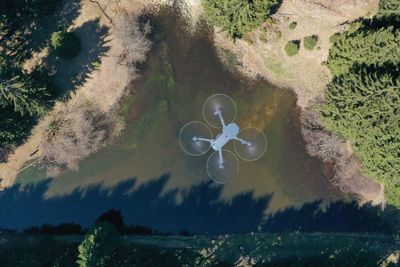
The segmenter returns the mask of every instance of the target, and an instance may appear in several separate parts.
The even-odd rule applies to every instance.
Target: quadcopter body
[[[252,161],[261,157],[266,152],[266,137],[260,130],[251,127],[240,130],[240,127],[233,121],[236,117],[236,106],[233,100],[228,96],[221,94],[217,94],[208,98],[204,104],[203,109],[203,115],[206,122],[210,125],[216,128],[222,128],[222,130],[214,139],[207,124],[197,121],[193,121],[188,123],[181,129],[179,137],[180,144],[183,150],[188,154],[194,156],[198,156],[207,152],[211,146],[215,152],[209,158],[207,162],[207,171],[211,179],[218,183],[224,183],[229,180],[238,173],[238,161],[234,153],[223,148],[230,141],[234,141],[235,151],[241,158],[247,161]],[[225,123],[226,118],[230,123]]]

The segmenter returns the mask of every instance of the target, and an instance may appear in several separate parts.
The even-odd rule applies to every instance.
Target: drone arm
[[[235,136],[235,140],[239,141],[240,143],[241,141],[241,144],[249,146],[252,144],[250,142],[240,138],[236,137]]]
[[[222,116],[222,113],[220,109],[218,107],[218,109],[214,114],[219,116],[219,118],[223,127],[225,128],[226,126],[224,120]]]
[[[204,138],[199,137],[195,137],[194,140],[195,141],[205,141],[210,143],[214,140],[210,139]]]
[[[219,156],[219,164],[220,168],[223,168],[223,163],[224,163],[223,159],[222,150],[223,149],[218,150]]]

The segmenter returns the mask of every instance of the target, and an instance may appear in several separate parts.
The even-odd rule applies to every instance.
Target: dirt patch
[[[273,22],[266,23],[256,30],[248,34],[241,39],[234,42],[218,29],[215,38],[221,50],[221,55],[227,64],[235,64],[244,72],[251,76],[260,76],[281,87],[293,89],[298,97],[297,103],[302,109],[306,109],[317,99],[323,97],[325,88],[332,78],[330,72],[323,63],[327,59],[330,47],[329,39],[334,33],[344,31],[352,20],[362,17],[372,17],[378,9],[379,0],[285,0],[273,18]],[[363,202],[371,201],[375,204],[384,204],[383,186],[362,175],[360,165],[352,150],[351,143],[343,141],[342,144],[338,144],[335,152],[344,151],[335,166],[340,166],[340,170],[336,170],[336,175],[332,182],[336,184],[343,192],[354,194]],[[293,57],[288,56],[284,48],[287,42],[292,40],[297,40],[301,42],[299,53]],[[303,42],[305,36],[318,35],[318,41],[316,47],[312,50],[305,49]],[[229,57],[236,56],[235,60],[227,60],[227,51],[231,51]],[[325,132],[322,128],[316,135]],[[288,26],[292,23],[292,27]]]
[[[303,108],[309,105],[309,102],[317,96],[322,94],[332,77],[328,69],[322,64],[327,58],[330,46],[329,37],[337,32],[342,31],[347,27],[346,23],[362,16],[370,16],[376,12],[379,0],[369,0],[365,1],[357,0],[329,0],[322,1],[288,0],[283,2],[277,13],[273,17],[275,23],[265,24],[259,29],[249,34],[242,39],[232,42],[221,32],[216,35],[216,41],[222,47],[229,49],[239,56],[243,63],[243,71],[253,76],[259,75],[280,86],[293,89],[298,97],[298,105]],[[291,40],[301,40],[299,54],[289,58],[284,49],[286,43]],[[303,37],[317,35],[319,40],[315,49],[311,51],[304,48],[303,43]],[[291,22],[296,22],[297,26],[293,29],[288,28]]]

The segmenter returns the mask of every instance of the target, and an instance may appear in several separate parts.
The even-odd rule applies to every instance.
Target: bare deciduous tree
[[[303,124],[302,133],[307,145],[307,149],[310,155],[315,156],[320,158],[326,162],[334,161],[340,157],[344,153],[343,148],[344,141],[336,135],[330,132],[323,127],[320,121],[319,115],[314,112],[309,110],[305,110],[302,114],[302,118]]]
[[[315,156],[321,159],[325,162],[333,163],[334,169],[334,175],[332,178],[332,182],[339,187],[342,192],[347,193],[353,192],[354,193],[364,195],[373,195],[377,192],[379,192],[379,185],[362,174],[361,166],[358,160],[351,152],[347,150],[345,141],[338,136],[329,131],[322,125],[318,114],[310,110],[304,110],[302,114],[302,133],[305,140],[307,149],[310,155]]]
[[[121,14],[115,22],[114,27],[114,33],[115,35],[121,43],[123,50],[119,58],[119,63],[128,65],[132,72],[136,72],[135,64],[144,62],[146,59],[146,55],[149,51],[151,47],[151,42],[148,37],[151,32],[151,27],[149,22],[141,23],[139,19],[140,15],[133,13],[129,13],[121,10]]]
[[[45,127],[39,146],[41,153],[41,163],[47,170],[49,174],[57,174],[61,169],[66,167],[74,170],[78,169],[78,162],[101,148],[114,136],[119,132],[119,120],[110,114],[103,112],[94,104],[86,100],[81,100],[72,100],[67,103],[63,103],[58,110],[54,112],[43,122]]]

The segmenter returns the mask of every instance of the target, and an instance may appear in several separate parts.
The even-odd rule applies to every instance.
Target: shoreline
[[[300,59],[287,58],[283,53],[282,45],[287,38],[298,38],[315,30],[299,23],[299,32],[291,32],[284,28],[287,16],[289,22],[294,16],[297,20],[303,14],[306,22],[316,18],[309,13],[317,11],[330,16],[329,27],[351,19],[342,15],[338,15],[339,11],[331,12],[300,1],[285,1],[273,17],[280,22],[268,27],[270,32],[280,31],[283,36],[282,40],[272,38],[271,42],[261,42],[263,32],[259,29],[249,34],[242,40],[237,40],[235,44],[220,32],[215,34],[215,42],[217,47],[231,51],[244,66],[235,66],[242,72],[250,77],[260,76],[276,86],[290,89],[297,95],[297,104],[302,113],[307,109],[315,98],[322,95],[328,82],[332,78],[328,69],[321,64],[327,57],[330,45],[328,36],[334,33],[345,29],[344,27],[334,28],[327,32],[319,43],[320,49],[315,55],[307,54],[307,50],[299,53]],[[119,14],[115,11],[119,8],[137,10],[155,2],[150,0],[144,4],[139,2],[133,3],[125,1],[108,5],[100,9],[98,5],[103,6],[103,1],[82,2],[82,11],[80,15],[74,22],[72,28],[76,27],[93,18],[100,17],[100,25],[110,27],[110,50],[107,55],[102,57],[100,68],[92,73],[90,80],[83,84],[72,97],[83,97],[95,100],[105,112],[114,109],[125,92],[128,85],[134,78],[130,77],[126,66],[116,64],[116,58],[121,49],[121,45],[112,36],[112,25],[110,20]],[[42,129],[40,123],[34,127],[31,135],[25,143],[18,147],[10,156],[8,162],[0,164],[0,175],[3,179],[0,183],[0,191],[13,185],[18,173],[25,168],[27,163],[38,158],[40,152],[31,157],[32,151],[36,150]],[[339,187],[343,192],[357,195],[361,202],[371,202],[376,205],[384,204],[383,185],[379,184],[379,190],[371,190],[373,181],[366,176],[363,181],[371,186],[354,188],[354,184],[359,183],[354,177],[342,177]],[[194,21],[202,14],[201,0],[186,0],[185,2],[190,10]],[[303,64],[310,65],[305,78],[298,74],[303,71]],[[358,16],[371,6],[367,5],[363,9],[352,16]],[[285,70],[285,66],[294,64],[294,68]],[[114,90],[97,90],[101,88],[114,88]],[[377,0],[370,0],[372,7]],[[296,61],[306,61],[301,63],[296,65]],[[300,10],[298,15],[292,12]],[[336,186],[333,180],[328,181]],[[282,59],[283,64],[276,59]],[[157,3],[166,3],[161,0]],[[120,75],[112,75],[116,72]],[[321,160],[324,165],[328,164]],[[114,77],[111,79],[103,77]],[[58,109],[56,104],[54,110]],[[325,29],[322,26],[319,30]],[[283,14],[293,14],[288,16]],[[104,12],[108,12],[105,16]]]
[[[302,1],[284,1],[277,13],[272,16],[276,23],[271,25],[266,23],[256,30],[233,42],[222,32],[217,29],[215,37],[215,41],[217,46],[232,53],[241,64],[236,66],[242,72],[251,77],[260,77],[281,88],[287,88],[295,93],[297,97],[297,105],[301,111],[303,134],[307,147],[311,145],[304,130],[306,123],[303,118],[316,100],[323,97],[326,87],[332,78],[330,71],[323,63],[328,57],[330,46],[329,37],[335,33],[346,30],[347,23],[357,18],[371,16],[377,12],[379,1],[371,0],[360,3],[356,1],[338,1],[323,7]],[[308,151],[309,155],[320,159],[322,164],[331,165],[335,173],[339,173],[344,176],[333,175],[329,182],[338,187],[343,193],[354,196],[361,204],[370,202],[374,205],[380,205],[385,206],[384,191],[384,185],[375,181],[361,174],[361,166],[352,150],[350,142],[338,138],[340,142],[336,149],[342,156],[341,160],[346,161],[346,166],[336,167],[336,158],[326,161]],[[312,51],[308,51],[301,47],[299,54],[293,57],[288,57],[283,48],[287,41],[295,39],[301,40],[305,36],[315,34],[319,36],[318,49]],[[288,28],[287,24],[293,21],[299,22],[294,30]],[[323,131],[327,132],[320,123],[319,127],[323,128]],[[279,32],[279,38],[273,35]],[[354,10],[348,14],[349,10]]]

